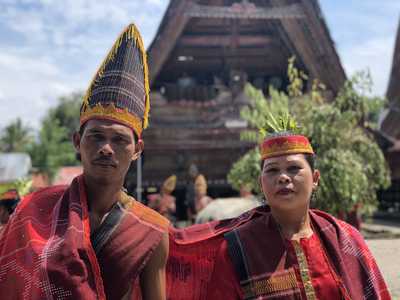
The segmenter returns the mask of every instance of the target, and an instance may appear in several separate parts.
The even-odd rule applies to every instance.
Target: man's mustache
[[[117,163],[111,158],[106,156],[102,156],[93,160],[92,163],[96,164],[109,165],[115,167],[117,166]]]

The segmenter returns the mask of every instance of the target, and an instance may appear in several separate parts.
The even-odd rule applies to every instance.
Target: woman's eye
[[[266,169],[265,172],[266,173],[271,173],[269,174],[274,173],[278,172],[278,169],[276,168],[268,168],[270,169]]]
[[[299,166],[290,166],[288,169],[289,172],[296,172],[301,169]]]

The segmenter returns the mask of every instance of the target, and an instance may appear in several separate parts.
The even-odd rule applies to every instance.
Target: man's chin
[[[85,179],[88,181],[89,181],[93,182],[97,184],[106,185],[114,184],[119,181],[115,179],[117,178],[117,177],[114,169],[114,172],[111,172],[111,170],[103,170],[99,172],[95,172],[95,174],[87,174]]]

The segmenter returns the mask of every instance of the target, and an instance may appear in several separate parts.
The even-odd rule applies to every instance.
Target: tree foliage
[[[231,170],[228,175],[228,182],[230,182],[233,188],[239,191],[242,186],[246,186],[258,194],[262,193],[261,192],[260,187],[256,179],[257,179],[260,173],[260,165],[261,155],[259,151],[259,147],[251,150],[247,153],[239,160],[233,165]]]
[[[57,170],[62,166],[76,165],[78,162],[75,157],[75,151],[72,142],[72,135],[79,127],[79,111],[81,100],[81,94],[74,93],[69,96],[60,98],[59,104],[55,107],[51,109],[42,121],[41,127],[39,134],[38,140],[29,147],[28,151],[31,156],[33,165],[40,171],[48,174],[50,178],[54,176]]]
[[[324,98],[324,86],[317,81],[313,81],[311,93],[303,94],[303,88],[307,76],[299,71],[294,66],[294,60],[290,60],[288,69],[289,79],[288,94],[271,89],[267,100],[262,93],[248,84],[246,92],[252,104],[241,111],[242,118],[248,121],[253,129],[243,133],[242,138],[258,142],[264,138],[271,115],[277,115],[290,113],[301,126],[300,130],[302,134],[308,136],[317,155],[317,167],[321,172],[321,181],[314,206],[329,212],[336,214],[341,211],[349,211],[357,203],[361,204],[366,211],[370,211],[376,207],[377,201],[376,191],[389,185],[390,180],[388,168],[382,152],[368,129],[376,128],[378,113],[385,104],[384,99],[369,96],[369,91],[372,83],[368,73],[358,73],[345,83],[335,99],[329,101]],[[228,176],[229,181],[235,188],[241,180],[252,178],[252,186],[256,186],[260,167],[252,163],[256,158],[256,150],[247,154],[234,164]]]
[[[4,128],[0,138],[0,150],[3,152],[24,152],[29,144],[34,140],[31,133],[31,129],[23,124],[21,119],[19,118],[14,121]]]

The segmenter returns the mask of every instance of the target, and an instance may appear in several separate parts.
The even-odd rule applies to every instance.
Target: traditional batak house
[[[195,164],[201,174],[205,174],[211,196],[227,196],[233,193],[225,178],[232,164],[254,145],[240,140],[240,132],[248,125],[240,119],[239,113],[242,106],[249,103],[242,90],[246,81],[267,92],[267,86],[272,85],[279,89],[285,89],[287,84],[287,64],[290,56],[296,56],[297,66],[308,74],[310,78],[317,78],[325,84],[332,95],[336,94],[344,82],[346,77],[317,0],[263,0],[243,1],[221,0],[171,0],[159,27],[156,35],[148,50],[149,58],[152,107],[149,128],[144,134],[145,147],[143,169],[143,187],[160,186],[165,178],[174,173],[178,178],[176,194],[179,202],[185,194],[184,189],[188,180],[188,165]],[[135,177],[129,181],[135,183]]]
[[[393,57],[392,67],[387,91],[386,96],[389,101],[388,108],[384,114],[380,127],[381,134],[384,138],[385,142],[380,144],[383,150],[391,170],[392,186],[381,194],[381,201],[384,207],[397,208],[400,212],[400,21],[399,23]]]

